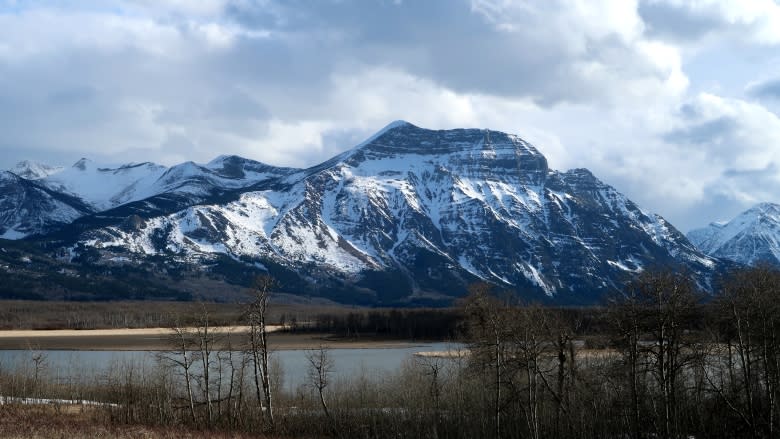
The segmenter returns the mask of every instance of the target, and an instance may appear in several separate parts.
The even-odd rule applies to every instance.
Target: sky
[[[759,202],[780,202],[780,4],[772,0],[727,1],[707,0],[153,0],[0,0],[0,169],[25,159],[67,166],[84,156],[102,164],[153,161],[167,166],[191,160],[202,164],[221,154],[235,154],[274,165],[304,167],[315,165],[357,144],[392,121],[400,119],[431,129],[478,127],[517,134],[540,149],[553,169],[587,168],[649,211],[661,214],[683,232],[733,216]]]

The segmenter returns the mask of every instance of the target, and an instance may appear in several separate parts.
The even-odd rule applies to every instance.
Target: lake
[[[145,351],[114,351],[32,350],[0,350],[0,370],[15,371],[24,371],[28,374],[33,374],[37,362],[42,375],[61,382],[73,380],[87,383],[100,381],[112,370],[124,365],[131,364],[150,370],[157,366],[159,352]],[[406,347],[357,349],[351,348],[336,348],[328,350],[334,364],[331,376],[335,379],[363,376],[370,380],[380,380],[383,376],[400,370],[404,362],[415,358],[414,354],[429,351],[444,351],[458,348],[461,345],[450,343],[422,343]],[[291,391],[305,383],[309,364],[306,356],[307,350],[280,350],[272,353],[271,357],[272,365],[276,363],[282,372],[283,388]],[[236,357],[241,355],[235,352]]]

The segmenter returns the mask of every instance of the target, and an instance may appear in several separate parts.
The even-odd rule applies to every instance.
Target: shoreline
[[[38,330],[34,329],[14,330],[0,330],[0,340],[10,338],[32,338],[55,337],[125,336],[163,336],[171,334],[172,328],[158,328],[132,328],[110,329],[56,329]],[[219,333],[230,332],[248,332],[249,326],[215,326],[208,329]],[[283,328],[278,325],[270,325],[266,328],[268,332],[274,332]],[[194,331],[197,328],[188,327],[183,329]]]
[[[140,328],[136,329],[113,329],[79,330],[68,329],[52,330],[0,330],[0,350],[52,350],[75,351],[164,351],[173,349],[170,339],[172,334],[171,328]],[[298,333],[280,332],[283,327],[278,325],[268,327],[269,347],[274,350],[295,350],[316,349],[322,346],[331,349],[387,349],[413,347],[426,345],[437,341],[428,341],[373,338],[369,337],[353,339],[337,338],[327,333]],[[247,342],[248,327],[244,326],[209,327],[209,333],[220,339],[214,343],[214,348],[220,350],[240,350]],[[186,329],[194,331],[195,327]],[[226,337],[229,333],[230,339]]]

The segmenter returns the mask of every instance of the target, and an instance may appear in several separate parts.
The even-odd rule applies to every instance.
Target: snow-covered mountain
[[[23,178],[30,180],[36,180],[44,178],[62,171],[65,168],[58,166],[52,166],[28,160],[24,160],[16,164],[14,168],[10,169],[11,172]]]
[[[442,131],[425,130],[405,122],[394,122],[362,144],[322,164],[305,170],[275,168],[236,157],[221,157],[204,166],[188,163],[164,170],[149,168],[149,176],[139,179],[127,197],[80,195],[94,207],[114,203],[118,207],[77,220],[78,227],[66,233],[74,238],[69,251],[74,254],[89,254],[92,261],[142,261],[151,258],[168,258],[219,272],[225,260],[245,270],[269,270],[297,291],[368,303],[396,303],[446,300],[463,293],[469,283],[482,279],[533,297],[569,303],[590,303],[645,268],[683,264],[706,287],[717,262],[699,252],[686,238],[660,216],[644,212],[630,200],[583,169],[561,172],[549,169],[545,157],[519,137],[489,130],[465,129]],[[179,190],[198,196],[167,209],[158,201]],[[75,186],[61,186],[76,194]]]
[[[234,156],[222,156],[205,165],[199,165],[192,162],[188,162],[168,168],[148,162],[107,167],[97,165],[87,159],[81,159],[69,168],[40,180],[41,184],[53,190],[79,198],[98,211],[103,211],[134,202],[165,194],[188,197],[193,205],[216,191],[244,188],[295,171],[284,168],[277,168],[253,161]]]
[[[0,238],[7,239],[19,239],[29,235],[45,233],[72,222],[78,218],[94,212],[90,207],[77,198],[51,190],[35,181],[25,179],[12,172],[0,171]]]
[[[53,190],[71,195],[79,198],[99,211],[105,210],[138,198],[145,198],[153,194],[152,183],[160,177],[165,171],[165,167],[150,163],[132,164],[108,167],[100,166],[84,157],[70,167],[40,180],[42,184]]]
[[[747,265],[753,265],[761,263],[780,265],[780,205],[771,203],[761,203],[742,213],[730,221],[713,223],[706,227],[690,231],[687,236],[701,251],[712,256]]]

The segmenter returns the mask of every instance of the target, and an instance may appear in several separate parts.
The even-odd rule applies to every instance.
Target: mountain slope
[[[761,203],[742,213],[730,221],[722,223],[713,223],[704,228],[693,230],[688,233],[688,238],[703,252],[712,256],[747,265],[753,265],[761,263],[780,265],[780,205],[769,203]]]
[[[289,279],[288,285],[314,294],[329,295],[341,300],[389,304],[429,300],[444,301],[463,294],[468,283],[483,279],[530,296],[565,303],[592,303],[643,268],[683,264],[706,286],[717,263],[696,250],[684,236],[659,216],[646,213],[614,189],[582,169],[565,172],[550,170],[543,155],[521,138],[503,133],[473,129],[438,131],[422,129],[404,122],[395,122],[364,143],[324,163],[304,171],[288,170],[233,191],[233,198],[198,204],[160,216],[116,217],[113,225],[84,230],[79,236],[73,251],[90,253],[101,260],[136,259],[165,256],[220,271],[217,260],[230,260],[249,269],[269,270]],[[215,165],[223,175],[231,166],[220,160]],[[171,185],[182,177],[169,175]]]
[[[62,171],[65,168],[57,166],[52,166],[27,160],[19,162],[13,169],[9,171],[23,178],[30,180],[39,180]]]
[[[35,181],[28,180],[10,172],[0,171],[0,238],[7,239],[17,239],[33,234],[42,234],[74,221],[78,218],[95,212],[92,208],[84,203],[80,199],[53,191]]]
[[[70,167],[40,180],[40,183],[52,190],[70,195],[81,199],[98,211],[105,210],[132,200],[147,197],[152,195],[151,183],[160,177],[166,171],[165,167],[151,163],[129,164],[116,167],[101,167],[89,160],[82,158]]]
[[[13,231],[1,236],[16,239],[44,231],[52,231],[74,223],[76,227],[63,230],[60,234],[71,234],[77,231],[111,224],[132,215],[151,217],[175,212],[200,203],[236,199],[238,191],[245,190],[259,184],[266,184],[300,171],[296,169],[275,167],[234,156],[222,156],[205,165],[188,162],[169,168],[151,163],[129,164],[116,167],[100,166],[86,159],[81,159],[68,169],[57,168],[31,162],[21,162],[15,169],[26,176],[22,178],[5,178],[4,192],[0,194],[0,202],[5,208],[5,221],[0,226]],[[41,191],[65,203],[64,205],[31,196]],[[32,188],[36,188],[37,192],[30,192]]]
[[[169,168],[151,163],[128,164],[117,167],[101,167],[86,159],[81,159],[70,168],[40,180],[41,183],[52,190],[80,198],[98,211],[102,211],[126,204],[165,194],[176,194],[192,198],[193,204],[210,195],[216,190],[230,190],[243,188],[297,171],[289,168],[279,168],[234,156],[221,156],[206,165],[199,165],[192,162],[186,162]]]

